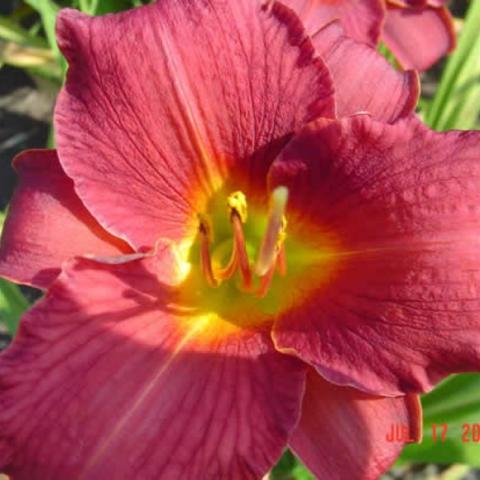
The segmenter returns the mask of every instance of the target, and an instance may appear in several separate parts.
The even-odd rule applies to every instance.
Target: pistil
[[[281,276],[285,276],[287,272],[286,257],[285,246],[283,240],[282,243],[279,249],[277,257],[277,266],[279,273]]]
[[[270,269],[269,269],[265,275],[260,278],[260,283],[258,288],[256,292],[256,296],[260,298],[261,298],[265,297],[268,292],[269,289],[274,276],[276,266],[274,263]]]
[[[267,227],[260,249],[257,261],[255,267],[255,273],[261,277],[267,274],[276,261],[277,256],[284,241],[286,225],[286,221],[284,215],[286,208],[288,197],[288,188],[280,186],[273,191],[271,198]]]

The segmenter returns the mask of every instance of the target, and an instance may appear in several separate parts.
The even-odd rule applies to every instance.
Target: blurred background
[[[60,8],[68,6],[96,15],[132,8],[149,0],[0,0],[0,230],[16,180],[11,164],[13,157],[26,148],[54,147],[54,137],[51,124],[55,98],[63,83],[66,65],[55,44],[54,32],[55,16]],[[465,480],[480,479],[480,374],[470,374],[450,377],[422,399],[425,419],[423,444],[407,446],[399,461],[382,480]],[[456,50],[422,75],[422,96],[417,113],[435,130],[480,128],[480,0],[453,0],[448,5],[455,18],[455,26],[459,40]],[[0,349],[5,348],[14,336],[21,313],[40,295],[35,290],[17,286],[0,279]],[[288,451],[270,475],[271,480],[305,480],[313,478]],[[382,47],[381,51],[394,63],[391,54]]]

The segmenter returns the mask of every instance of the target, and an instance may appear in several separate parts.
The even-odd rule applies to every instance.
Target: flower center
[[[210,196],[198,214],[194,228],[195,239],[185,251],[185,275],[180,288],[176,289],[178,296],[174,303],[181,307],[180,323],[187,332],[201,324],[201,339],[206,342],[213,341],[223,336],[264,328],[268,329],[282,313],[302,305],[313,295],[317,295],[321,288],[328,288],[330,280],[337,270],[339,245],[327,229],[321,229],[309,222],[304,213],[296,210],[286,187],[277,187],[266,202],[261,192],[252,189],[248,204],[244,193],[225,186]],[[287,236],[286,208],[289,200],[289,219]]]
[[[287,222],[285,217],[285,213],[288,197],[288,189],[282,186],[276,188],[271,195],[266,228],[260,244],[255,262],[250,258],[245,237],[244,226],[248,220],[248,208],[246,196],[240,190],[228,195],[226,206],[233,239],[230,256],[227,262],[223,265],[213,261],[215,257],[215,250],[212,250],[214,230],[207,217],[199,215],[200,256],[202,273],[207,283],[212,287],[218,287],[238,271],[241,277],[241,289],[246,292],[252,293],[259,297],[263,297],[267,294],[276,270],[282,275],[286,275],[286,262],[285,243]],[[223,245],[216,247],[221,250]]]

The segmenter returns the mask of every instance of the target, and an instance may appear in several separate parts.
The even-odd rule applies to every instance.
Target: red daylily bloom
[[[285,0],[285,4],[297,11],[309,33],[313,35],[323,26],[335,19],[339,19],[348,35],[359,41],[374,46],[381,40],[388,46],[402,66],[407,69],[426,70],[456,46],[456,40],[452,17],[445,5],[445,0]]]
[[[373,50],[344,36],[336,23],[323,28],[312,43],[295,13],[279,3],[260,4],[255,0],[219,1],[166,0],[121,14],[92,19],[72,10],[62,10],[58,22],[59,44],[71,66],[55,110],[58,151],[29,151],[14,161],[21,180],[10,209],[0,251],[0,274],[47,290],[46,296],[25,315],[13,345],[0,357],[0,466],[15,479],[258,479],[269,470],[288,445],[320,479],[377,478],[398,455],[403,443],[385,440],[392,425],[403,425],[414,442],[421,436],[418,395],[450,372],[477,370],[480,361],[479,260],[480,195],[475,185],[480,175],[477,132],[434,134],[411,117],[418,92],[415,74],[393,72]],[[355,89],[341,79],[349,71],[356,80]],[[356,72],[362,58],[369,69],[363,76]],[[372,91],[381,77],[384,84],[376,97]]]

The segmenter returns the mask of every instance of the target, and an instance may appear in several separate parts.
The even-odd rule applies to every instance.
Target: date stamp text
[[[448,439],[458,440],[464,443],[476,443],[480,444],[480,423],[462,423],[460,433],[458,428],[450,428],[449,423],[435,423],[431,425],[430,432],[433,443],[443,443]],[[390,424],[390,428],[385,437],[385,441],[392,443],[398,442],[405,443],[410,443],[416,441],[411,437],[409,426],[406,424],[398,423]],[[424,434],[428,434],[427,430]]]

